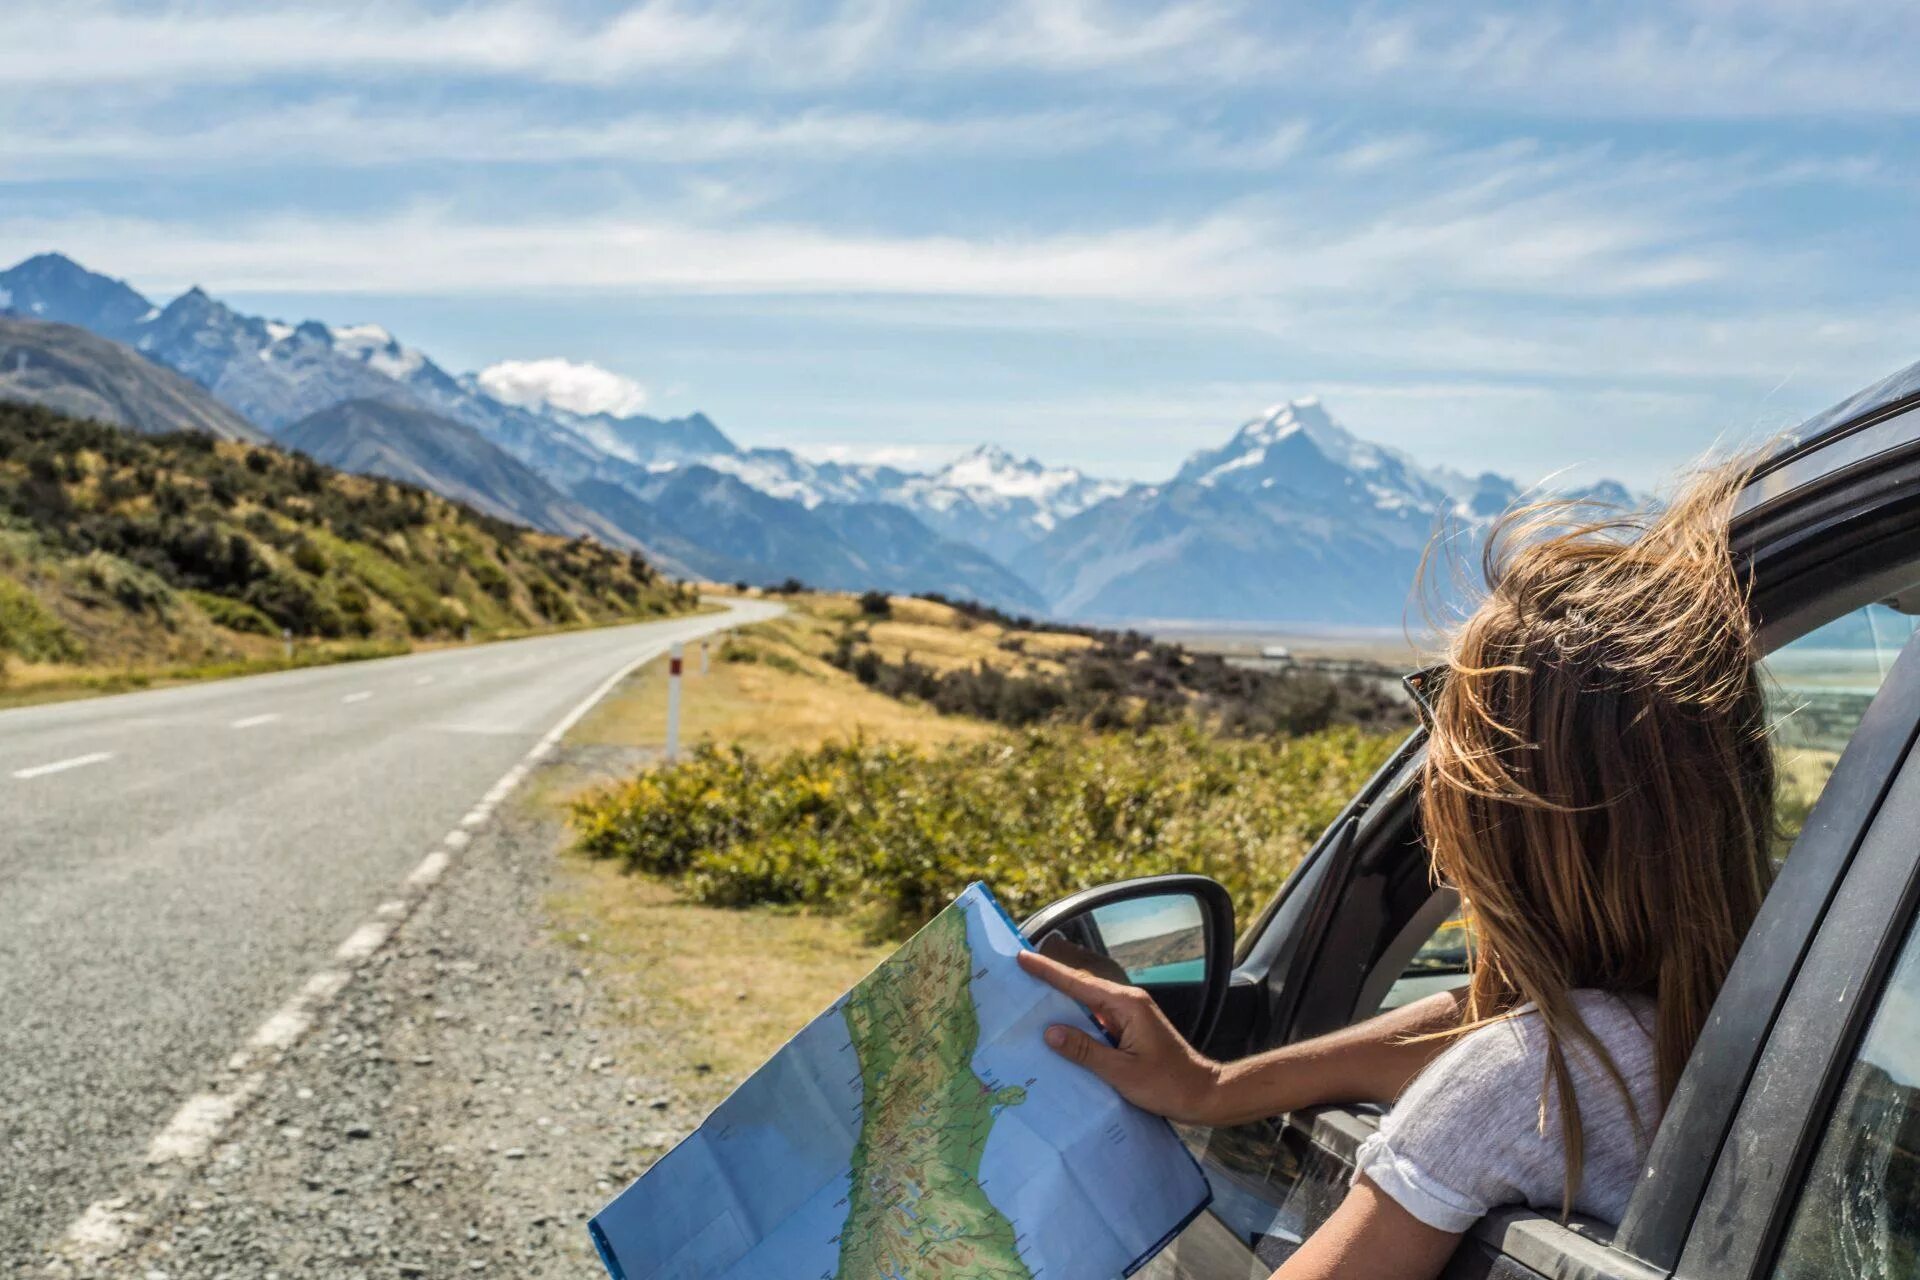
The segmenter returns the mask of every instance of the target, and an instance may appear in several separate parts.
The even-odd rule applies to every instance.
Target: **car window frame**
[[[1920,634],[1903,647],[1850,739],[1735,959],[1655,1136],[1648,1160],[1649,1172],[1637,1187],[1614,1239],[1620,1249],[1669,1271],[1678,1264],[1753,1071],[1802,961],[1814,942],[1822,920],[1920,733]]]
[[[1911,735],[1905,751],[1836,887],[1771,1026],[1716,1159],[1675,1274],[1685,1280],[1750,1280],[1770,1273],[1800,1197],[1808,1170],[1832,1119],[1832,1109],[1920,911],[1920,865],[1911,834],[1920,828],[1920,750]],[[1919,636],[1901,651],[1907,681],[1920,684]]]

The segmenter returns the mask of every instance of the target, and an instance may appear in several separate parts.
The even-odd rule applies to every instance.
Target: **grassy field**
[[[782,770],[787,790],[817,762],[882,761],[903,794],[930,780],[954,802],[927,830],[957,861],[929,860],[927,877],[910,882],[884,868],[887,883],[911,888],[906,901],[880,902],[846,879],[832,893],[752,903],[736,881],[647,872],[644,860],[592,856],[578,845],[563,857],[551,907],[557,936],[579,949],[621,1016],[644,1019],[682,1047],[674,1088],[712,1102],[889,952],[900,931],[976,873],[1024,907],[1085,879],[1110,879],[1178,863],[1230,880],[1247,903],[1271,891],[1331,812],[1392,739],[1349,729],[1290,742],[1232,741],[1181,728],[1158,728],[1159,738],[1063,725],[1025,734],[881,694],[828,660],[838,637],[854,624],[888,657],[949,666],[1063,673],[1086,637],[1014,629],[929,602],[894,599],[891,618],[864,616],[853,598],[803,594],[786,615],[714,646],[704,673],[697,649],[689,652],[683,688],[683,745],[691,755],[704,743],[718,765],[691,760],[675,773],[700,791],[712,782],[718,809],[740,814],[739,841],[713,843],[718,853],[752,856],[774,806],[753,819],[725,776],[738,768]],[[643,669],[585,719],[570,738],[577,771],[550,783],[540,800],[558,808],[598,789],[633,787],[632,753],[662,746],[666,696],[664,665]],[[817,832],[816,861],[874,874],[877,854],[900,847],[900,832],[930,812],[904,801]],[[1025,805],[1002,801],[1019,792],[1046,798]],[[1016,766],[998,753],[1038,751]]]

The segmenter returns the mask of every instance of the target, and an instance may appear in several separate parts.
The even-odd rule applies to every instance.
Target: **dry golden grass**
[[[620,1016],[646,1024],[675,1047],[666,1066],[674,1088],[704,1107],[712,1104],[885,956],[891,948],[867,944],[840,919],[774,909],[732,910],[689,904],[663,883],[623,873],[611,864],[568,855],[550,904],[556,930],[582,952]]]
[[[1062,671],[1059,655],[1091,647],[1093,640],[1079,635],[1016,630],[969,617],[947,605],[904,597],[893,597],[891,618],[861,619],[855,604],[822,612],[836,620],[850,619],[866,628],[872,647],[884,658],[896,662],[908,657],[937,671],[973,667],[982,663],[1019,674]]]
[[[829,608],[818,608],[804,596],[788,616],[747,628],[729,647],[744,660],[727,660],[722,644],[711,645],[708,671],[703,675],[697,646],[687,650],[682,691],[682,736],[685,747],[707,740],[764,751],[816,746],[828,740],[857,737],[929,745],[991,735],[990,725],[941,715],[871,691],[823,660],[839,628]],[[667,680],[664,662],[655,662],[620,687],[577,727],[572,740],[583,744],[658,747],[664,742]]]
[[[223,632],[231,638],[229,654],[169,663],[142,662],[94,663],[81,667],[55,663],[8,662],[0,689],[0,709],[107,695],[258,674],[295,668],[419,651],[431,646],[424,643],[343,641],[302,641],[292,662],[286,660],[281,640]]]

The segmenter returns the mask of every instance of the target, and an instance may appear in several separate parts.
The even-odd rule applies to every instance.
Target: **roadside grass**
[[[48,663],[10,664],[0,688],[0,709],[108,695],[213,680],[396,656],[416,651],[416,646],[401,642],[302,642],[289,660],[276,640],[271,653],[223,658],[197,663],[84,668]]]
[[[1034,671],[1091,642],[1080,636],[1011,631],[936,603],[894,597],[889,618],[863,614],[854,598],[805,593],[788,599],[789,613],[713,644],[704,674],[696,646],[687,650],[682,689],[682,748],[691,758],[703,743],[790,770],[797,752],[904,748],[927,753],[933,766],[910,785],[963,797],[959,808],[985,820],[969,778],[989,783],[979,796],[1003,828],[1023,810],[1062,800],[1085,821],[1045,837],[1015,831],[1020,848],[1056,850],[1031,873],[1131,874],[1165,856],[1196,857],[1230,880],[1236,864],[1245,890],[1276,883],[1327,805],[1350,794],[1353,770],[1366,768],[1388,740],[1347,730],[1303,740],[1287,751],[1285,790],[1299,792],[1282,807],[1258,799],[1262,775],[1234,773],[1235,752],[1260,757],[1258,744],[1106,736],[1065,726],[1057,737],[1059,777],[1025,783],[991,761],[997,743],[1012,751],[1029,736],[883,694],[827,660],[848,626],[865,631],[874,648],[924,663]],[[729,906],[704,903],[693,877],[655,874],[642,859],[592,856],[577,838],[560,857],[549,908],[556,938],[580,952],[614,1018],[644,1020],[674,1046],[665,1061],[647,1063],[680,1096],[710,1106],[892,949],[886,941],[923,904],[890,914],[867,894],[777,904],[734,893]],[[569,735],[569,768],[552,771],[525,802],[564,813],[583,795],[612,795],[663,745],[667,679],[663,660],[634,673]],[[988,849],[976,834],[935,825],[919,833],[945,847]],[[982,865],[1010,893],[1021,888],[1013,851],[997,871]],[[862,832],[851,826],[821,843],[823,854],[845,839],[849,867]],[[738,840],[759,840],[752,815],[737,812]],[[946,869],[930,865],[929,893],[944,892]],[[1246,799],[1224,798],[1225,769]],[[695,761],[684,771],[690,781],[712,769]],[[716,773],[715,804],[731,802]],[[1058,887],[1034,881],[1029,897]]]
[[[8,661],[0,685],[0,710],[201,682],[434,651],[652,621],[652,617],[632,617],[545,627],[505,627],[476,633],[474,640],[440,639],[332,641],[298,640],[289,659],[281,639],[228,631],[224,637],[233,654],[196,661],[165,663],[97,663],[79,666],[66,663]],[[708,602],[677,617],[719,612],[722,606]]]
[[[688,749],[701,742],[723,743],[757,751],[782,750],[856,737],[923,746],[993,737],[992,726],[940,714],[927,707],[905,703],[865,687],[823,659],[839,629],[835,598],[799,599],[786,616],[752,625],[723,640],[708,641],[707,670],[703,675],[698,645],[687,648],[683,679],[682,745]],[[664,747],[668,676],[664,660],[649,665],[610,695],[576,728],[570,740],[582,745]]]
[[[670,884],[648,877],[627,875],[610,864],[568,856],[550,907],[558,936],[579,953],[616,1018],[645,1026],[678,1048],[669,1061],[645,1065],[668,1078],[673,1092],[704,1114],[834,997],[870,971],[892,948],[868,943],[838,918],[800,910],[713,908],[685,901]]]

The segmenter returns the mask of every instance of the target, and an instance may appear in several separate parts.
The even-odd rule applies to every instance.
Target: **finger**
[[[1022,951],[1017,960],[1025,971],[1097,1011],[1117,1013],[1127,988],[1089,975],[1037,952]]]
[[[1114,1083],[1113,1073],[1122,1063],[1124,1055],[1112,1047],[1096,1040],[1082,1031],[1062,1025],[1053,1025],[1046,1030],[1044,1038],[1049,1047],[1061,1056],[1088,1070],[1109,1083]]]

